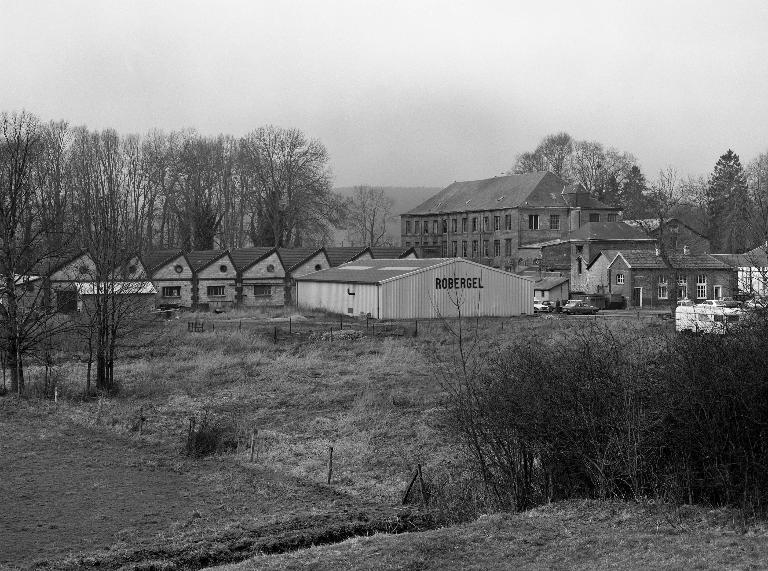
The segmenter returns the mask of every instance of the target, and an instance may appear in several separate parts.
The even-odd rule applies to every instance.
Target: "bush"
[[[236,425],[230,419],[215,418],[206,411],[200,421],[195,422],[187,438],[187,454],[194,457],[203,457],[219,453],[231,452],[237,449],[238,443],[238,433]]]
[[[736,505],[752,511],[764,511],[768,493],[768,322],[761,322],[727,336],[683,337],[670,335],[657,328],[638,330],[593,324],[570,333],[563,344],[532,336],[503,347],[496,346],[458,363],[444,375],[450,425],[456,430],[472,459],[476,474],[498,508],[523,510],[548,500],[582,497],[662,498],[678,502],[702,502],[718,505]]]

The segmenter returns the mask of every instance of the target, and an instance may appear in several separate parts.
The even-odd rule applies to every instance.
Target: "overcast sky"
[[[264,124],[299,128],[327,145],[337,186],[366,183],[374,185],[443,186],[455,180],[487,179],[511,167],[516,154],[533,148],[543,136],[560,130],[635,154],[649,178],[662,167],[675,166],[682,175],[708,175],[719,155],[731,147],[745,163],[768,149],[768,3],[764,1],[545,1],[315,1],[171,2],[0,0],[0,110],[29,110],[45,120],[60,119],[98,129],[112,127],[123,133],[192,127],[204,134],[243,134]]]

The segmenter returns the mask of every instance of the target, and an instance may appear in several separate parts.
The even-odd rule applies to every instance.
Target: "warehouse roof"
[[[179,249],[164,249],[160,250],[154,250],[146,252],[141,258],[146,270],[150,274],[172,260],[182,255],[182,251]]]
[[[193,270],[198,272],[212,264],[212,263],[228,254],[228,250],[194,250],[187,253],[186,256]]]
[[[689,269],[693,270],[704,269],[730,269],[729,265],[708,254],[687,254],[676,252],[670,252],[666,254],[670,266],[674,269]],[[612,265],[618,257],[623,258],[628,267],[635,269],[664,269],[669,267],[661,256],[656,254],[655,250],[622,250],[617,252],[617,255],[611,263]]]
[[[484,270],[512,275],[507,272],[461,258],[430,258],[428,259],[370,259],[350,262],[337,267],[312,273],[296,279],[299,281],[368,284],[377,284],[433,268],[454,263],[459,261],[479,267]],[[532,280],[518,276],[513,276],[518,278]]]
[[[712,254],[712,256],[732,267],[768,267],[768,255],[766,246],[760,246],[752,250],[741,254]]]
[[[319,253],[324,253],[324,248],[278,248],[278,254],[286,271],[290,271],[292,270],[314,256]]]
[[[577,185],[569,185],[553,173],[540,171],[528,173],[495,177],[483,180],[454,182],[406,214],[428,214],[435,213],[492,210],[506,208],[556,206],[578,206],[590,208],[614,209],[589,196],[583,188]]]
[[[369,247],[351,246],[345,247],[326,247],[325,249],[329,262],[332,267],[335,267],[355,259],[370,249]]]
[[[536,281],[533,286],[534,290],[548,291],[565,283],[569,282],[569,277],[547,277]]]

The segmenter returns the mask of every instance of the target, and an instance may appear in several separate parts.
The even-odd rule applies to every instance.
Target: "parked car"
[[[741,303],[731,298],[727,299],[726,298],[719,300],[704,300],[696,305],[704,305],[714,307],[732,308],[737,308],[741,307]]]
[[[554,304],[551,301],[545,300],[544,301],[534,300],[534,312],[553,312],[555,308]]]
[[[581,300],[569,300],[562,309],[563,313],[571,315],[595,315],[600,309]]]

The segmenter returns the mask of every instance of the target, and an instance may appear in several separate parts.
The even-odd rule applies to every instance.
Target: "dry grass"
[[[763,526],[745,526],[736,513],[692,507],[677,508],[616,502],[570,501],[538,508],[522,514],[499,514],[483,517],[469,524],[416,533],[353,538],[338,544],[321,546],[285,554],[260,556],[242,563],[216,568],[222,571],[242,571],[260,569],[493,569],[723,569],[747,569],[764,568],[768,555],[768,530]]]

